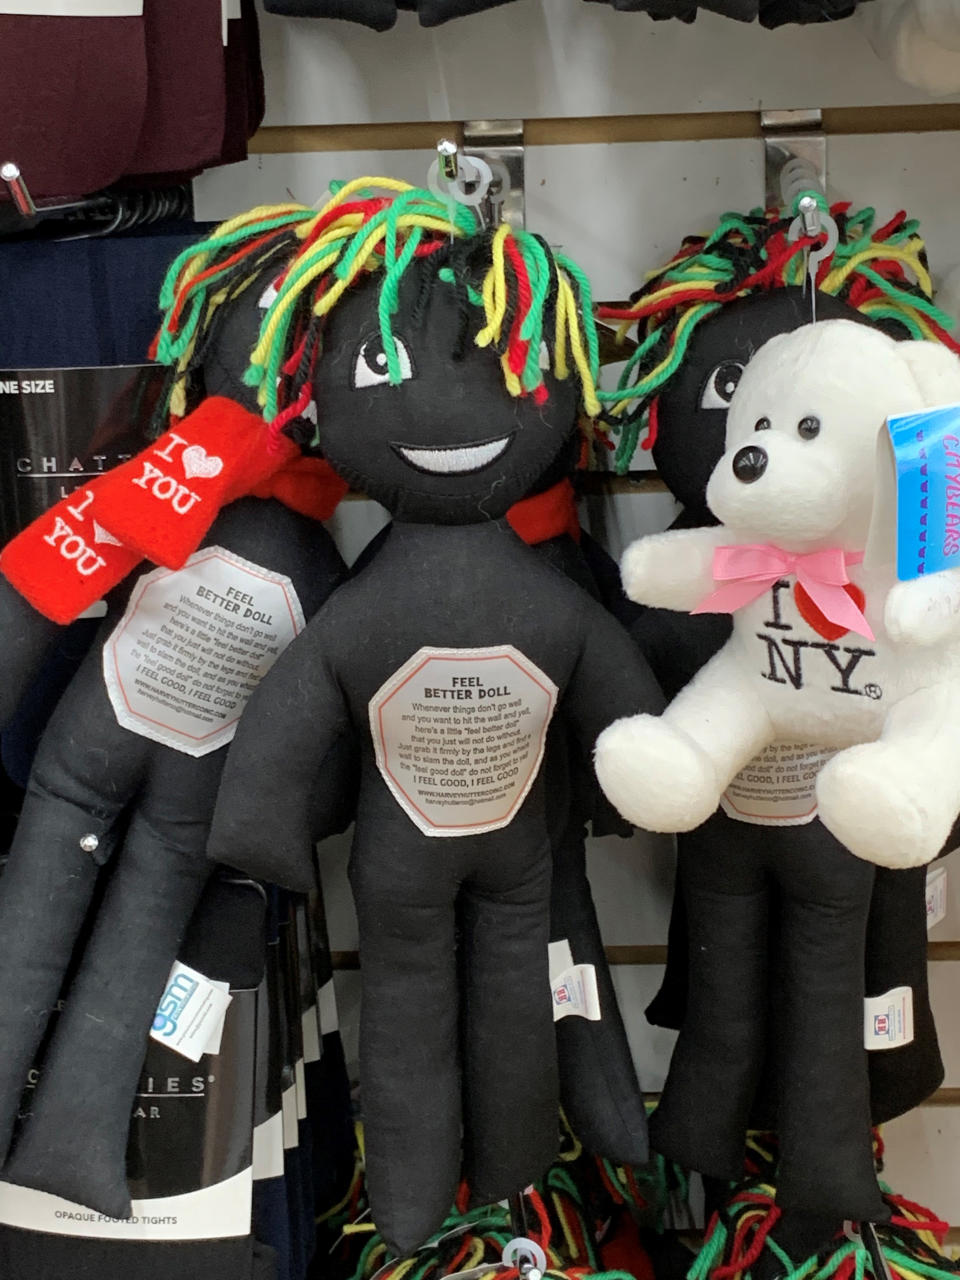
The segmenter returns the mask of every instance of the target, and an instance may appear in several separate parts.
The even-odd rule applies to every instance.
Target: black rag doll
[[[719,809],[701,828],[678,837],[678,878],[665,983],[649,1012],[651,1020],[682,1029],[650,1136],[657,1149],[683,1165],[727,1182],[742,1176],[745,1131],[750,1123],[779,1129],[778,1204],[784,1212],[774,1235],[798,1259],[816,1250],[844,1217],[880,1220],[890,1214],[877,1189],[868,1127],[904,1113],[936,1089],[944,1075],[927,991],[925,872],[876,869],[851,856],[814,817],[792,825],[736,819],[736,802]],[[787,220],[772,215],[728,218],[707,241],[691,239],[616,318],[637,317],[645,327],[640,351],[621,381],[640,395],[621,438],[620,461],[627,464],[641,418],[651,425],[647,441],[662,476],[683,506],[674,528],[714,524],[705,499],[706,482],[724,448],[726,409],[745,365],[766,339],[810,321],[810,300],[800,287],[804,245],[786,241]],[[940,336],[919,239],[902,215],[875,232],[870,211],[852,216],[839,206],[840,245],[820,269],[817,316],[883,324],[899,336]],[[671,698],[729,637],[730,618],[643,608],[630,626]],[[913,1041],[867,1054],[863,1041],[864,1002],[904,986],[912,991]]]
[[[552,801],[549,811],[552,858],[551,943],[568,944],[574,966],[591,966],[597,986],[597,1010],[580,997],[579,972],[558,989],[557,1006],[573,1009],[556,1023],[561,1102],[568,1123],[589,1152],[629,1165],[645,1164],[648,1154],[645,1105],[613,985],[587,876],[585,834],[591,820],[595,834],[628,833],[630,829],[604,801],[592,774],[570,742],[562,715],[550,726],[544,768]],[[593,568],[604,551],[592,544],[590,562],[583,552],[574,489],[570,477],[582,448],[582,436],[578,432],[527,495],[511,507],[506,516],[513,530],[555,567],[599,599],[601,593]],[[215,339],[204,356],[202,369],[206,390],[254,408],[256,395],[242,380],[263,315],[283,278],[275,263],[254,274],[219,320]],[[354,815],[358,782],[357,741],[344,737],[324,761],[316,815],[326,814],[325,831],[343,831]],[[351,572],[355,575],[369,563],[389,535],[389,525],[362,552]],[[608,575],[619,581],[615,563],[606,556]],[[234,252],[232,245],[222,251],[225,256]]]
[[[136,459],[70,495],[7,546],[0,561],[5,577],[4,635],[19,643],[25,611],[40,650],[46,629],[41,609],[60,623],[107,588],[108,612],[97,639],[57,707],[38,748],[17,833],[0,886],[0,967],[9,996],[0,1006],[0,1151],[5,1179],[64,1197],[118,1218],[131,1212],[125,1167],[127,1129],[148,1031],[187,923],[211,871],[204,847],[228,740],[249,689],[340,580],[344,566],[319,518],[329,515],[343,487],[319,460],[304,459],[288,436],[273,441],[261,419],[223,395],[210,397]],[[175,262],[168,286],[171,317],[188,312],[192,339],[180,349],[175,390],[180,395],[198,360],[213,350],[229,287],[196,310],[190,284],[205,265],[203,245]],[[53,1007],[62,993],[66,1004],[42,1053],[40,1080],[15,1139],[18,1105]],[[203,514],[186,532],[162,520],[166,508]],[[166,567],[115,585],[147,553]],[[114,532],[111,501],[136,549]],[[62,988],[79,937],[76,969],[67,991]],[[266,234],[260,250],[279,253],[283,246]],[[32,602],[28,608],[10,585],[10,577]],[[207,492],[222,477],[231,485]]]
[[[586,283],[578,269],[526,231],[479,231],[474,214],[402,184],[363,179],[343,188],[301,233],[304,243],[267,314],[251,366],[270,418],[285,397],[296,411],[316,396],[318,444],[338,473],[391,510],[395,528],[372,564],[337,591],[248,706],[224,776],[211,838],[210,853],[296,889],[311,884],[312,795],[323,757],[343,734],[360,735],[361,782],[350,874],[359,919],[363,993],[360,1050],[368,1186],[375,1222],[395,1250],[406,1253],[437,1228],[453,1201],[464,1143],[465,1176],[478,1203],[515,1193],[549,1164],[557,1146],[557,1068],[547,963],[550,916],[549,803],[541,764],[546,734],[558,702],[582,753],[622,708],[660,701],[650,670],[617,623],[584,591],[543,563],[510,529],[504,515],[545,472],[576,430],[578,391],[593,410],[596,348]],[[289,388],[275,380],[283,369],[294,371]]]

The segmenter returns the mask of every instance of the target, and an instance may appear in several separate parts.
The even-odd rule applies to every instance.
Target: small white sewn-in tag
[[[595,967],[587,964],[575,965],[570,944],[566,938],[548,943],[548,963],[552,997],[554,1021],[570,1016],[580,1016],[592,1021],[600,1021],[601,1014]]]
[[[943,864],[928,868],[926,878],[926,926],[928,931],[942,921],[947,913],[947,868]]]
[[[232,999],[227,984],[210,980],[200,973],[179,961],[174,964],[150,1031],[150,1038],[197,1063],[203,1054],[216,1054],[219,1050],[226,1011]]]
[[[866,998],[864,1002],[864,1046],[869,1051],[891,1049],[910,1044],[914,1038],[913,995],[910,986],[900,986],[878,996]]]
[[[565,938],[548,943],[548,966],[551,985],[566,970],[574,966],[572,951],[568,939]]]

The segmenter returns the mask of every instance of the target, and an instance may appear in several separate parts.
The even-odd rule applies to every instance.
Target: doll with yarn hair
[[[647,1016],[681,1029],[662,1099],[651,1123],[651,1141],[658,1151],[721,1182],[737,1180],[742,1172],[744,1134],[750,1122],[779,1129],[778,1203],[783,1213],[775,1234],[794,1257],[813,1253],[843,1218],[885,1217],[870,1153],[869,1126],[903,1113],[939,1087],[943,1072],[927,991],[925,871],[876,869],[849,854],[813,815],[784,813],[791,825],[745,816],[726,801],[700,828],[678,835],[678,873],[666,979]],[[643,431],[661,475],[682,506],[673,529],[716,524],[706,502],[706,482],[724,450],[726,408],[753,353],[770,338],[809,322],[811,301],[802,288],[806,242],[786,239],[790,218],[757,212],[727,216],[711,236],[688,239],[674,258],[651,276],[628,308],[601,313],[637,328],[640,343],[607,401],[620,428],[615,464],[627,467]],[[872,209],[854,213],[840,204],[832,210],[841,235],[836,251],[818,267],[817,316],[879,326],[895,336],[950,342],[932,298],[925,253],[914,224],[900,214],[878,229]],[[670,698],[685,686],[730,636],[730,617],[643,608],[630,626]],[[867,1054],[863,1042],[863,1001],[902,985],[912,989],[913,1042]],[[829,929],[803,932],[804,915],[818,912],[818,896],[843,905]],[[815,1008],[805,996],[821,977],[832,994]]]
[[[550,1164],[557,1147],[557,1065],[547,965],[551,861],[542,749],[556,708],[586,757],[599,731],[627,706],[658,705],[660,693],[636,647],[596,601],[534,554],[510,529],[505,514],[547,471],[575,435],[579,406],[595,414],[597,348],[586,281],[576,266],[532,234],[505,226],[482,230],[474,213],[401,183],[367,179],[346,185],[301,230],[302,248],[279,283],[250,366],[269,420],[313,399],[317,416],[315,440],[337,473],[390,510],[394,529],[372,562],[340,589],[283,658],[245,711],[220,793],[210,853],[296,889],[309,883],[314,784],[325,755],[345,733],[360,737],[361,781],[349,875],[358,912],[363,989],[360,1064],[368,1188],[374,1220],[391,1247],[406,1254],[440,1225],[453,1200],[461,1165],[476,1202],[494,1201],[522,1189]]]
[[[144,453],[69,495],[5,547],[1,557],[4,642],[22,648],[15,670],[26,681],[55,630],[83,607],[81,593],[106,594],[108,614],[48,724],[35,758],[17,831],[0,885],[0,972],[8,996],[0,1004],[0,1159],[4,1180],[55,1194],[120,1219],[131,1214],[125,1162],[129,1121],[149,1030],[187,924],[213,869],[206,855],[207,833],[226,752],[224,739],[195,751],[165,728],[164,703],[153,728],[121,721],[106,656],[153,582],[210,603],[223,593],[221,566],[236,566],[249,584],[270,577],[304,620],[312,615],[346,571],[322,520],[331,514],[345,487],[321,460],[305,458],[288,434],[270,452],[268,427],[243,399],[249,390],[228,376],[224,359],[214,359],[221,322],[230,314],[230,281],[221,279],[216,306],[197,307],[195,281],[202,276],[210,246],[202,243],[176,259],[165,286],[160,358],[171,365],[172,426],[167,427],[167,402],[158,411],[160,435]],[[255,226],[262,256],[279,262],[296,247],[285,210],[280,237],[275,216],[220,227],[212,244]],[[164,499],[175,483],[196,493],[207,527],[163,524]],[[38,1083],[17,1126],[19,1103],[57,1000],[65,1003],[43,1048]],[[238,611],[208,640],[210,661],[218,661],[243,634],[228,624]],[[169,465],[169,480],[148,492],[137,482],[158,469],[164,454],[181,460]],[[209,394],[188,414],[187,391],[204,370]],[[207,501],[202,481],[215,482],[232,475],[230,489]],[[194,677],[179,676],[189,699]],[[252,681],[262,674],[263,664],[250,664]],[[18,630],[23,614],[32,620],[30,630]],[[204,643],[193,637],[182,652]]]

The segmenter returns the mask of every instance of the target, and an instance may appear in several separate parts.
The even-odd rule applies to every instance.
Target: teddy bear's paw
[[[598,779],[607,798],[624,817],[638,827],[657,832],[691,831],[713,813],[719,802],[719,789],[714,768],[707,754],[685,733],[672,727],[662,718],[644,714],[619,720],[600,733],[595,750],[595,766]]]
[[[929,779],[913,777],[902,751],[885,742],[872,742],[841,751],[821,769],[817,782],[819,817],[836,838],[856,856],[887,868],[903,869],[928,863],[937,855],[949,831],[950,817],[931,811],[930,802],[936,802]]]
[[[662,552],[654,537],[645,536],[637,539],[628,546],[621,559],[620,567],[623,589],[628,598],[636,602],[645,604],[656,603],[649,598],[662,575]]]
[[[884,608],[884,625],[891,640],[897,644],[933,645],[941,642],[960,630],[960,576],[951,571],[919,579],[897,583],[888,593]]]

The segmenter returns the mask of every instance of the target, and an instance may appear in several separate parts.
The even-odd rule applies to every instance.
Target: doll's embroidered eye
[[[384,350],[382,340],[378,335],[367,339],[360,348],[354,365],[352,384],[355,390],[389,383],[389,373],[387,356]],[[413,377],[413,368],[412,361],[406,346],[399,337],[395,337],[396,346],[402,380],[407,380]]]
[[[756,421],[754,429],[756,431],[771,430],[771,420],[767,417],[761,417]]]
[[[803,439],[811,439],[817,436],[820,430],[820,420],[814,416],[807,416],[800,420],[797,427],[798,433]]]
[[[704,409],[726,409],[739,383],[744,367],[740,362],[726,361],[716,367],[708,377],[701,399],[700,407]]]

